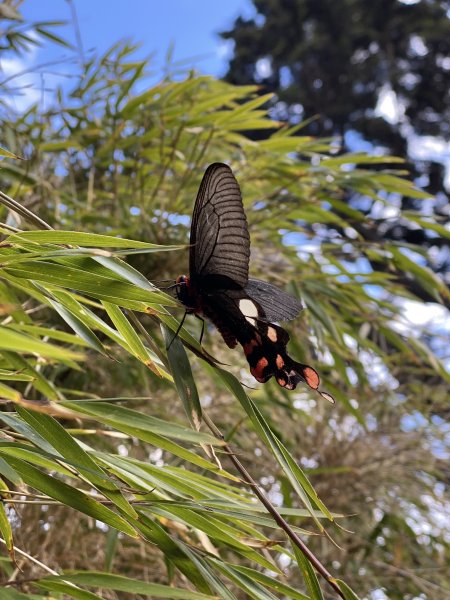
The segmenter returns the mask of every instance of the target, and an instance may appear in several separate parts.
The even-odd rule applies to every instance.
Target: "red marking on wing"
[[[310,367],[305,367],[302,374],[306,382],[311,388],[316,389],[318,388],[320,381],[319,377],[316,371]]]
[[[257,381],[261,382],[265,382],[266,378],[263,374],[264,369],[268,364],[268,360],[263,357],[258,360],[258,361],[255,367],[251,367],[250,371]]]
[[[285,365],[285,361],[284,360],[280,354],[278,354],[276,358],[276,364],[277,368],[281,370],[284,366]]]

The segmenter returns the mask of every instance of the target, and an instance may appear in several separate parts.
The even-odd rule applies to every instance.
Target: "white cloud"
[[[408,332],[418,337],[423,333],[423,330],[433,328],[442,332],[446,331],[450,333],[450,315],[445,307],[435,303],[426,303],[398,298],[398,302],[401,306],[401,317],[395,323],[397,329],[403,332]]]
[[[2,100],[9,104],[11,108],[20,113],[28,109],[32,103],[41,102],[41,109],[45,108],[46,103],[51,101],[58,85],[70,76],[72,70],[71,65],[73,61],[63,55],[60,59],[48,60],[45,53],[47,47],[36,45],[29,45],[25,54],[19,57],[10,52],[9,55],[0,57],[0,87]],[[39,36],[33,31],[25,32],[37,41]]]
[[[0,61],[0,81],[3,82],[12,90],[11,93],[2,92],[3,100],[7,101],[11,107],[20,112],[26,109],[33,103],[38,101],[42,94],[39,88],[41,84],[39,74],[32,71],[34,62],[35,52],[30,52],[25,59],[15,57],[9,58],[2,58]]]

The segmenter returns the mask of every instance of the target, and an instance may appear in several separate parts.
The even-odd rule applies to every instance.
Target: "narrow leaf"
[[[183,402],[185,410],[190,421],[197,430],[200,428],[201,420],[201,406],[198,392],[187,355],[183,345],[178,337],[165,325],[161,323],[161,327],[167,349],[167,353],[171,370],[178,393]]]
[[[6,462],[20,474],[26,484],[60,502],[75,509],[76,510],[115,528],[133,537],[137,537],[134,528],[121,517],[86,494],[71,486],[63,482],[40,471],[40,470],[18,458],[4,455]]]

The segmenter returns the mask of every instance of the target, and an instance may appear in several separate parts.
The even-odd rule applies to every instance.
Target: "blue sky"
[[[84,50],[97,49],[102,52],[120,39],[129,38],[136,42],[142,42],[141,57],[155,53],[157,64],[163,64],[169,45],[174,44],[174,60],[188,59],[188,67],[194,66],[203,73],[221,76],[226,70],[227,44],[219,38],[218,32],[231,27],[236,17],[240,15],[249,16],[254,13],[250,0],[230,0],[215,2],[211,0],[130,0],[126,1],[96,0],[73,0],[78,20]],[[61,20],[72,21],[71,4],[65,0],[25,0],[20,9],[27,20]],[[39,61],[61,58],[64,54],[63,50],[54,47],[39,54]],[[71,23],[62,31],[71,42],[75,44],[75,31]],[[203,58],[195,60],[199,55]]]

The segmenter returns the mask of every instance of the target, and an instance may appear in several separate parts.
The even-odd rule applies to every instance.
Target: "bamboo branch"
[[[226,442],[223,449],[241,475],[243,479],[250,487],[254,493],[275,521],[287,535],[295,546],[297,546],[311,564],[316,570],[329,584],[341,598],[346,599],[333,577],[326,568],[298,536],[284,518],[280,515],[276,509],[264,494],[260,488],[239,460],[229,445]],[[224,436],[204,411],[203,414],[203,420],[211,431],[215,437],[225,442]]]

